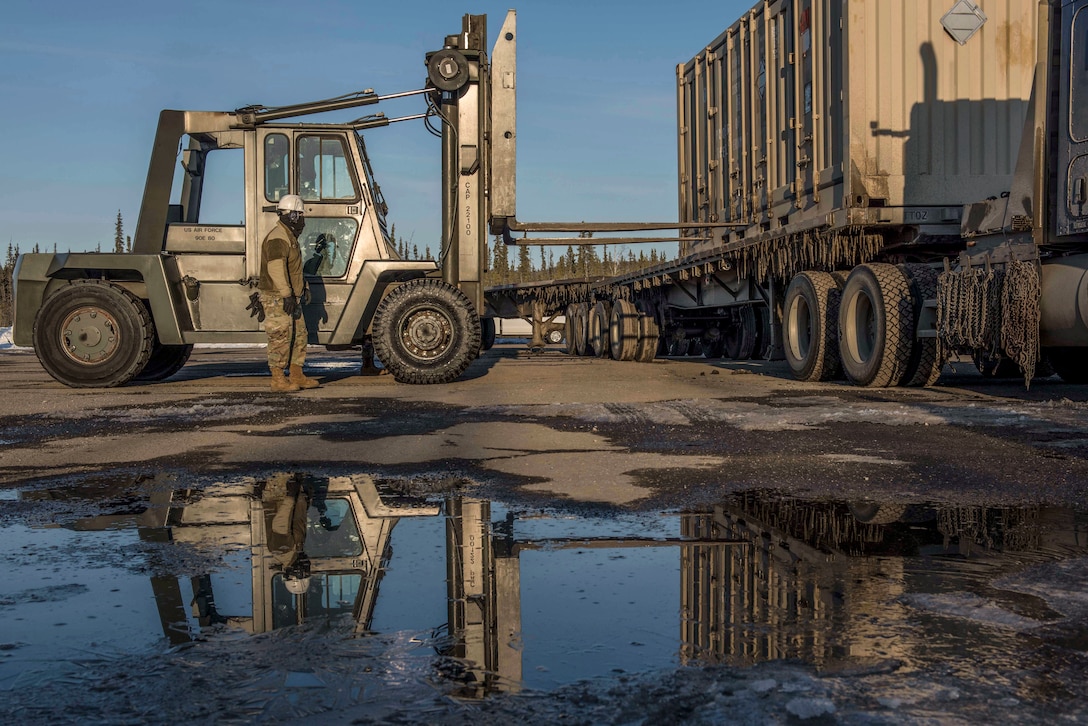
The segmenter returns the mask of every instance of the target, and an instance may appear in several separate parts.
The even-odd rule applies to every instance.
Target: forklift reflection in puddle
[[[223,624],[258,633],[297,624],[311,618],[352,614],[357,635],[369,631],[382,574],[389,561],[391,531],[401,517],[438,516],[440,507],[415,498],[380,492],[371,476],[364,475],[324,478],[279,473],[256,485],[252,493],[237,491],[237,486],[207,489],[198,499],[175,494],[168,507],[157,510],[165,515],[157,527],[141,527],[141,538],[232,548],[249,545],[252,561],[252,613],[247,615],[223,614],[217,609],[211,576],[193,577],[192,614],[202,628]],[[192,640],[181,583],[174,577],[153,578],[153,589],[166,636],[175,643]]]
[[[1025,562],[1088,555],[1088,519],[1082,511],[1046,506],[1009,507],[848,503],[784,498],[772,492],[751,491],[736,495],[707,510],[679,514],[679,537],[515,537],[515,514],[493,521],[490,501],[449,495],[441,506],[381,489],[369,475],[317,479],[285,475],[272,477],[248,493],[224,484],[191,496],[156,489],[150,508],[135,516],[143,541],[184,542],[221,551],[248,550],[252,556],[252,615],[225,615],[217,610],[212,575],[192,578],[192,599],[184,597],[177,576],[153,577],[152,584],[164,632],[173,644],[193,640],[192,617],[203,628],[226,624],[254,633],[295,625],[311,618],[351,613],[356,636],[370,633],[379,585],[389,560],[391,531],[401,517],[444,515],[448,618],[444,637],[435,637],[436,670],[457,685],[453,695],[470,700],[521,689],[523,666],[521,552],[573,550],[676,547],[679,579],[679,655],[682,663],[748,666],[771,660],[800,660],[821,670],[893,659],[909,666],[927,652],[927,634],[907,627],[902,597],[943,591],[950,578],[969,588],[956,562],[987,562],[989,572],[1020,567]],[[76,529],[103,529],[133,522],[131,513],[83,520]],[[304,552],[309,572],[298,562]],[[298,537],[284,523],[295,522]]]

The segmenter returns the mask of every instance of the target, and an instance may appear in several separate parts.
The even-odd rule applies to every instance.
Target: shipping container
[[[680,256],[726,245],[742,247],[763,240],[876,227],[882,231],[883,243],[920,244],[958,236],[962,205],[1007,192],[1016,161],[1035,70],[1038,6],[1027,0],[781,0],[759,2],[677,70],[678,95],[679,221],[735,223],[709,240],[682,245]]]

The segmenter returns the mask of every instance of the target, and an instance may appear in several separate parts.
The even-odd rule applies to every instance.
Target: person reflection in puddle
[[[310,584],[310,561],[304,550],[307,527],[307,511],[310,505],[311,494],[308,487],[304,487],[297,476],[282,475],[270,481],[267,502],[275,507],[268,535],[268,551],[283,567],[285,587],[294,595],[306,594]]]

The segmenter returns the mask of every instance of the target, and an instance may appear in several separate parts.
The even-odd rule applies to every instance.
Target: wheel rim
[[[115,355],[120,345],[119,327],[116,319],[103,309],[93,306],[83,306],[68,313],[60,327],[61,346],[66,356],[74,362],[84,365],[94,365],[108,360]]]
[[[454,335],[454,325],[449,316],[434,308],[426,307],[411,312],[406,316],[401,330],[400,337],[406,351],[415,358],[427,361],[434,360],[450,349]]]
[[[851,301],[847,322],[848,328],[852,333],[848,338],[848,351],[856,363],[865,364],[870,360],[876,347],[877,338],[876,323],[876,314],[872,299],[863,291],[859,291]]]
[[[789,311],[787,328],[788,332],[788,343],[790,352],[795,360],[801,361],[805,360],[811,345],[812,331],[812,315],[809,306],[802,296],[798,296],[794,301]]]

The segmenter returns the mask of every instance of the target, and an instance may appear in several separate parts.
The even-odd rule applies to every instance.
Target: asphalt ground
[[[201,478],[301,468],[420,478],[459,478],[509,494],[597,506],[679,508],[750,488],[854,500],[1080,504],[1088,487],[1088,386],[1066,384],[1056,377],[1032,381],[983,379],[970,363],[956,363],[932,389],[863,389],[841,382],[811,384],[792,380],[784,363],[755,361],[740,363],[690,358],[659,359],[649,364],[571,357],[554,347],[534,355],[518,342],[501,344],[482,355],[459,381],[439,386],[401,385],[388,376],[359,376],[358,353],[310,349],[306,370],[324,383],[316,390],[274,395],[260,348],[198,348],[184,369],[167,381],[108,389],[70,389],[50,379],[28,349],[0,351],[0,390],[4,391],[0,431],[0,487],[121,471],[136,475],[170,470]]]

